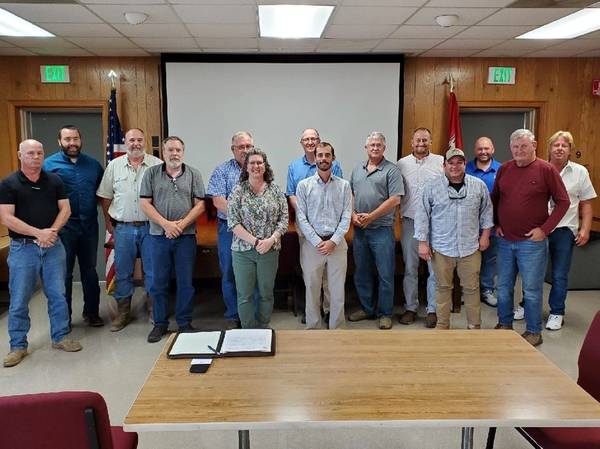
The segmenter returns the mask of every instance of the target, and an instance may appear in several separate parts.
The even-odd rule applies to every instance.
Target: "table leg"
[[[238,431],[239,443],[239,449],[250,449],[250,443],[249,430],[240,430]]]
[[[473,434],[474,428],[472,427],[463,427],[462,430],[462,436],[461,449],[472,449],[473,447]]]

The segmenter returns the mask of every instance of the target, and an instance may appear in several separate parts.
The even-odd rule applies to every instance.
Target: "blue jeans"
[[[142,266],[144,274],[144,283],[145,289],[149,294],[153,279],[151,241],[149,233],[149,225],[139,226],[117,223],[114,229],[114,247],[115,285],[114,297],[118,301],[132,297],[135,288],[133,279],[136,259],[139,255],[142,260]]]
[[[234,272],[232,262],[232,253],[231,248],[233,233],[227,229],[227,220],[218,219],[217,231],[218,233],[218,252],[221,275],[221,285],[223,298],[226,308],[225,315],[225,319],[234,320],[238,320],[237,299],[237,295]]]
[[[30,328],[29,302],[35,290],[38,275],[41,279],[44,293],[48,301],[48,312],[50,323],[51,338],[53,342],[59,342],[68,334],[69,320],[68,307],[65,298],[65,286],[66,258],[63,245],[59,239],[53,247],[43,249],[34,243],[27,243],[22,239],[11,240],[8,257],[10,304],[9,309],[8,328],[11,350],[26,349],[28,345],[27,334]]]
[[[362,229],[354,227],[353,254],[355,265],[354,282],[361,305],[367,314],[371,315],[391,317],[393,312],[394,296],[395,250],[395,240],[392,227],[382,227],[370,229]],[[377,305],[374,304],[374,278],[376,274],[378,278],[378,298]]]
[[[525,312],[526,330],[532,333],[540,333],[542,329],[542,315],[543,287],[547,256],[547,239],[539,242],[527,240],[517,241],[510,241],[498,236],[497,270],[498,274],[497,296],[498,302],[498,317],[500,325],[512,325],[514,314],[513,310],[514,298],[514,287],[517,273],[521,274],[523,290],[523,296]]]
[[[572,231],[567,227],[561,227],[555,229],[548,237],[549,254],[551,265],[551,275],[552,285],[549,296],[550,313],[557,315],[565,315],[565,304],[568,287],[568,278],[575,241]]]
[[[487,250],[481,253],[480,285],[480,290],[482,294],[485,291],[495,291],[496,289],[495,277],[497,273],[496,263],[497,257],[497,236],[490,236],[490,244]]]
[[[176,300],[176,322],[179,327],[188,325],[192,322],[193,300],[195,291],[193,285],[193,274],[196,252],[196,240],[195,235],[182,235],[175,239],[169,239],[164,236],[151,235],[153,276],[154,275],[151,291],[154,303],[153,316],[155,326],[168,327],[169,322],[168,317],[169,287],[172,269],[174,269],[177,287]]]
[[[62,228],[59,234],[65,249],[66,259],[65,295],[70,317],[72,313],[72,289],[73,271],[76,257],[79,264],[84,301],[83,314],[88,317],[97,317],[99,313],[100,291],[98,277],[96,270],[98,239],[98,226],[97,222],[89,228],[84,228],[82,224],[69,222],[66,226]]]

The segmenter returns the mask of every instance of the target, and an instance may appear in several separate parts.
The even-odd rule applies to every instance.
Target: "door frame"
[[[15,150],[10,152],[10,162],[13,171],[18,169],[19,165],[16,149],[22,140],[22,113],[24,109],[29,110],[39,109],[47,111],[53,109],[65,111],[74,110],[73,112],[88,109],[101,112],[102,116],[103,140],[103,147],[106,147],[106,138],[108,131],[108,102],[104,100],[9,100],[8,105],[9,111],[8,115],[9,127],[9,142],[10,148]]]

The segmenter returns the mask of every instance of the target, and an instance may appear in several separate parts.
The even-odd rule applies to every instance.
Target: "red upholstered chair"
[[[111,427],[105,400],[96,392],[57,392],[0,397],[0,448],[13,449],[129,449],[137,449],[138,438],[137,433],[124,432],[122,427]]]
[[[515,428],[534,448],[553,449],[600,449],[600,428]],[[577,383],[599,402],[600,400],[600,312],[597,312],[589,328],[580,351],[578,362],[579,375]],[[486,449],[492,449],[496,428],[490,428]]]

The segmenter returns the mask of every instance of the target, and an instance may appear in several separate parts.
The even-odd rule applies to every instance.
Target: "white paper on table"
[[[221,353],[242,352],[271,352],[272,329],[234,329],[226,331],[224,339],[221,349]]]
[[[172,356],[187,354],[211,354],[215,352],[208,347],[210,346],[216,349],[218,345],[221,334],[221,331],[213,331],[209,332],[202,332],[182,333],[178,334],[174,344],[168,354]]]

